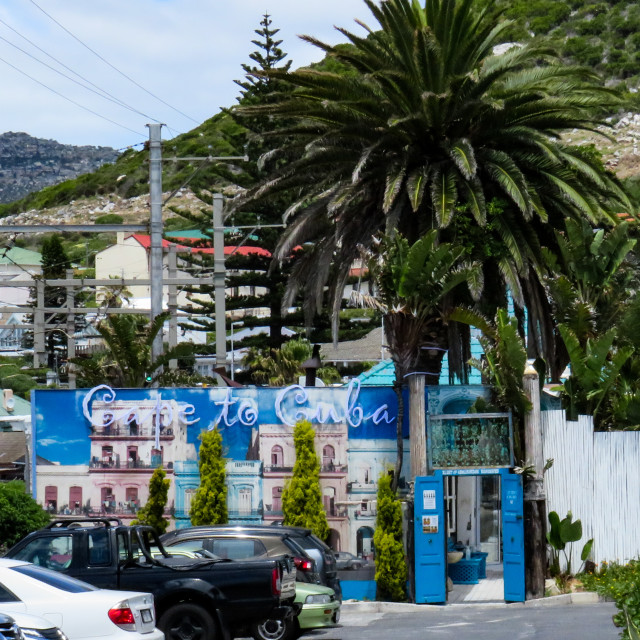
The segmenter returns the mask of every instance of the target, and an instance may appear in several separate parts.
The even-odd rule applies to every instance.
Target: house
[[[315,448],[320,460],[320,483],[325,511],[330,529],[330,541],[332,548],[339,550],[348,546],[349,534],[348,514],[345,505],[347,497],[348,457],[348,428],[345,422],[314,425],[315,434]],[[296,457],[293,436],[294,427],[284,424],[262,424],[259,428],[259,454],[263,467],[263,488],[264,520],[266,524],[282,519],[282,494],[286,480],[291,477]]]
[[[34,275],[40,275],[42,271],[42,258],[40,253],[14,246],[6,249],[0,249],[0,285],[10,282],[14,284],[24,281],[24,286],[3,286],[2,291],[2,304],[8,306],[28,306],[31,295],[30,283]],[[11,351],[21,350],[24,328],[9,326],[24,324],[26,321],[25,314],[9,312],[0,314],[0,349]]]

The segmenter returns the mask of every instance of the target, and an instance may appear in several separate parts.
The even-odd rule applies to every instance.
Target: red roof
[[[243,245],[239,247],[224,245],[224,252],[225,256],[233,254],[245,256],[254,254],[267,257],[271,257],[271,253],[267,250],[260,247]],[[171,242],[163,238],[162,242],[163,250],[171,246],[176,246],[178,251],[186,252],[190,251],[193,253],[214,254],[213,247],[191,247]],[[150,235],[134,234],[131,236],[146,249],[150,249]]]

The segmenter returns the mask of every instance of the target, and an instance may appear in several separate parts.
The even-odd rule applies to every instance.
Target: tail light
[[[281,596],[281,577],[279,568],[274,568],[272,571],[272,577],[271,586],[273,595]]]
[[[299,557],[294,557],[294,563],[297,569],[301,571],[313,571],[313,561]]]
[[[124,601],[109,610],[108,615],[109,619],[117,626],[124,630],[131,631],[136,631],[136,624],[134,615],[129,605],[128,601]]]

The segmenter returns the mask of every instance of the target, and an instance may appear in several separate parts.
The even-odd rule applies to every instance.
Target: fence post
[[[539,376],[534,367],[528,364],[523,377],[524,392],[531,403],[531,408],[524,416],[525,438],[525,465],[533,464],[533,474],[524,476],[525,560],[525,588],[527,600],[544,597],[545,580],[547,557],[545,524],[546,514],[543,475],[544,462],[543,458]]]

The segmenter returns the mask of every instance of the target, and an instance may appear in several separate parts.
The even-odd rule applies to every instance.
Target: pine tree
[[[149,497],[147,503],[138,511],[136,520],[132,521],[132,524],[142,524],[152,526],[161,534],[166,532],[169,522],[164,516],[164,511],[167,503],[170,480],[166,478],[166,473],[162,467],[158,467],[152,475],[149,484]]]
[[[70,262],[58,234],[53,234],[44,238],[41,249],[42,278],[46,280],[51,279],[61,279],[66,277],[66,272],[70,267]],[[45,337],[45,347],[48,358],[48,368],[54,368],[58,362],[56,360],[56,351],[63,350],[66,356],[67,338],[65,332],[53,330],[58,325],[65,325],[66,315],[47,313],[45,317],[45,323],[48,327]],[[64,287],[56,287],[46,286],[44,294],[44,307],[62,307],[66,301],[66,291]],[[27,331],[23,339],[23,346],[30,348],[33,347],[33,331]],[[37,303],[35,287],[33,288],[28,303],[30,307],[35,307]],[[28,322],[33,322],[33,314],[30,314]]]
[[[285,485],[282,496],[282,502],[284,521],[285,525],[305,527],[309,529],[322,540],[327,540],[329,535],[329,527],[322,500],[322,493],[320,485],[320,461],[314,447],[315,432],[310,422],[306,421],[299,421],[294,428],[294,442],[296,457],[292,476]]]
[[[375,578],[377,586],[376,600],[393,601],[397,602],[406,601],[406,592],[407,570],[402,535],[402,511],[400,502],[391,487],[391,477],[386,473],[382,473],[378,481],[376,529],[374,533],[374,542],[376,557],[376,564]]]
[[[200,437],[201,443],[199,451],[199,462],[200,484],[192,502],[190,513],[191,522],[193,526],[218,524],[226,524],[228,520],[225,460],[223,456],[222,436],[217,427],[211,430],[201,433]]]
[[[282,314],[286,285],[294,260],[292,256],[279,265],[273,264],[271,257],[282,233],[281,223],[292,198],[288,192],[252,205],[250,209],[234,210],[225,221],[225,227],[249,227],[225,235],[225,245],[255,246],[270,252],[266,255],[235,253],[226,257],[226,288],[230,290],[244,288],[251,292],[247,295],[226,297],[227,312],[242,312],[244,328],[268,327],[268,335],[260,334],[246,338],[236,344],[235,348],[254,347],[264,349],[279,348],[287,339],[281,334],[284,326],[304,331],[305,319],[301,306],[294,301],[287,301],[287,308],[298,306],[296,311]],[[207,193],[198,190],[198,196],[209,206],[199,215],[176,209],[172,210],[197,226],[208,239],[193,246],[211,245],[211,197],[208,193],[214,183],[214,191],[222,191],[230,184],[235,192],[253,187],[265,174],[257,159],[270,150],[270,142],[264,137],[276,124],[271,117],[240,115],[238,107],[275,103],[285,98],[292,90],[286,81],[269,77],[265,74],[275,68],[287,72],[291,64],[281,46],[282,40],[276,39],[279,30],[272,27],[271,17],[265,13],[256,32],[257,38],[251,41],[257,49],[248,56],[254,64],[243,64],[244,79],[235,81],[241,89],[237,106],[225,112],[223,116],[232,119],[238,129],[229,138],[229,155],[240,155],[242,148],[250,160],[232,164],[220,162],[214,166],[215,176],[208,175]],[[215,332],[213,287],[185,288],[190,297],[190,306],[184,309],[191,317],[190,323],[182,323],[188,329]],[[331,336],[328,314],[314,318],[307,337],[314,342],[328,342]],[[183,257],[194,269],[204,273],[213,269],[213,257],[197,254]],[[376,319],[371,326],[359,322],[340,335],[345,339],[357,339],[379,324]],[[268,309],[268,314],[246,314],[244,310]],[[248,381],[248,376],[239,374],[238,381]],[[277,123],[285,124],[281,117]]]

